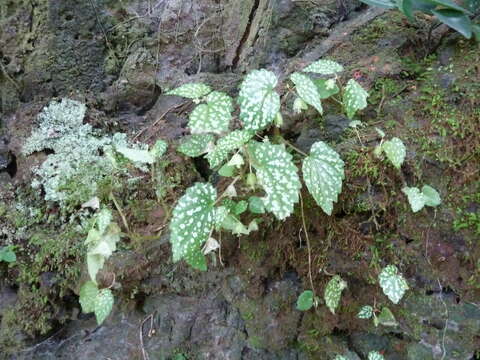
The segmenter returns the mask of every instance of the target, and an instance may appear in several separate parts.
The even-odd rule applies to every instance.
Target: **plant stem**
[[[300,194],[301,215],[301,216],[307,245],[308,255],[308,269],[310,285],[311,286],[314,297],[315,299],[316,292],[314,287],[312,274],[311,255],[311,249],[308,232],[305,219],[303,202],[303,198],[301,194],[300,192]]]
[[[129,228],[128,223],[124,214],[120,206],[113,193],[114,192],[110,192],[110,197],[114,204],[122,219],[122,221],[128,233],[130,233],[130,229]]]
[[[234,179],[227,187],[223,192],[217,199],[215,203],[216,204],[224,197],[229,187],[234,185],[240,178],[240,176],[235,177]]]
[[[288,141],[282,138],[282,142],[293,149],[294,150],[300,154],[304,156],[308,156],[308,154],[307,154],[301,150],[296,147]]]

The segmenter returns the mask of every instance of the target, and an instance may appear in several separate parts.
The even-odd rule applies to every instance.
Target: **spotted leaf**
[[[343,70],[343,66],[334,61],[330,60],[321,59],[311,64],[305,68],[304,67],[303,72],[308,72],[320,74],[325,75],[329,75],[344,71]]]
[[[422,209],[425,205],[425,199],[423,195],[418,188],[414,187],[404,187],[402,190],[403,193],[406,194],[410,205],[413,212],[417,212]]]
[[[206,95],[211,92],[211,88],[207,85],[202,83],[189,83],[181,86],[166,93],[168,95],[174,95],[192,99],[198,99]]]
[[[376,351],[371,351],[368,355],[368,360],[383,360],[385,359],[383,355]]]
[[[233,105],[231,97],[222,92],[213,91],[206,98],[206,104],[200,104],[192,111],[188,125],[193,134],[208,133],[214,133],[219,134],[228,131],[229,125],[231,118],[231,114],[233,110]]]
[[[164,155],[166,152],[168,148],[168,144],[165,141],[158,139],[153,146],[149,151],[152,156],[157,159]]]
[[[398,273],[398,268],[394,265],[387,265],[381,272],[379,276],[379,283],[384,293],[394,304],[398,304],[398,303],[402,298],[409,287],[406,281],[401,274]]]
[[[424,197],[424,201],[426,206],[429,206],[434,207],[440,205],[441,201],[441,199],[439,193],[432,187],[428,185],[424,185],[422,188],[422,193]]]
[[[244,130],[235,130],[224,137],[220,138],[215,146],[212,151],[209,152],[206,157],[208,161],[211,168],[217,167],[223,163],[227,159],[229,154],[235,150],[239,148],[246,143],[252,138],[253,134],[252,132]]]
[[[305,184],[317,203],[327,215],[331,215],[333,208],[333,202],[337,202],[338,196],[342,189],[342,181],[344,178],[344,163],[336,152],[323,142],[319,141],[314,143],[310,151],[310,155],[304,159],[302,169]]]
[[[395,167],[399,170],[403,163],[406,155],[406,148],[403,142],[398,138],[392,138],[391,140],[385,141],[382,145],[382,150],[386,155],[388,159],[393,165]]]
[[[110,313],[113,307],[114,299],[113,295],[110,289],[101,289],[95,299],[94,307],[94,311],[98,325],[102,324],[107,317]]]
[[[296,90],[299,96],[308,104],[312,106],[322,115],[323,111],[319,93],[317,87],[313,81],[307,76],[303,74],[299,73],[294,73],[289,77],[295,85]]]
[[[274,121],[280,109],[280,97],[274,90],[278,82],[275,74],[269,71],[263,69],[261,70],[255,70],[248,74],[242,83],[240,89],[238,100],[240,107],[240,118],[243,123],[246,130],[259,131]]]
[[[86,281],[82,286],[80,290],[79,296],[79,300],[83,313],[89,313],[95,311],[95,301],[98,294],[99,293],[97,285],[92,281]]]
[[[171,233],[170,240],[172,246],[173,260],[175,262],[184,259],[193,267],[200,270],[206,270],[206,261],[204,256],[201,251],[202,246],[208,239],[210,233],[214,226],[217,214],[215,213],[214,206],[217,194],[215,189],[209,184],[197,183],[189,188],[183,196],[179,199],[178,203],[173,211],[173,217],[170,226]]]
[[[339,275],[335,275],[327,284],[324,294],[324,299],[327,306],[334,315],[335,311],[339,304],[342,292],[347,286],[347,284]]]
[[[197,157],[207,152],[208,150],[209,144],[213,144],[214,138],[213,134],[194,134],[185,139],[177,149],[180,152],[190,157]]]
[[[361,308],[357,315],[357,318],[362,319],[369,319],[373,316],[373,312],[374,310],[372,306],[366,305]]]
[[[347,360],[347,358],[341,355],[335,355],[337,356],[333,359],[336,360]]]
[[[352,119],[355,113],[359,110],[363,109],[367,106],[367,102],[368,92],[362,88],[360,84],[356,81],[354,79],[350,79],[346,85],[344,94],[343,98],[343,102],[348,118]]]
[[[258,182],[263,188],[267,194],[263,201],[266,210],[272,212],[278,219],[283,220],[293,212],[294,204],[298,202],[299,198],[298,193],[301,187],[301,184],[297,172],[297,168],[292,161],[292,157],[285,149],[282,145],[275,145],[268,143],[251,142],[248,147],[248,151],[254,168],[255,168]]]

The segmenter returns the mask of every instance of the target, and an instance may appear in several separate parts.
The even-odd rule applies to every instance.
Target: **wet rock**
[[[6,138],[2,137],[0,137],[0,172],[4,170],[8,167],[12,160],[12,159]]]
[[[325,128],[326,136],[328,140],[337,141],[339,140],[344,131],[348,128],[350,121],[348,118],[343,115],[335,115],[329,114],[324,117],[325,124]]]
[[[5,311],[12,307],[16,303],[17,299],[17,295],[15,291],[8,286],[4,285],[0,285],[0,320],[3,315]]]

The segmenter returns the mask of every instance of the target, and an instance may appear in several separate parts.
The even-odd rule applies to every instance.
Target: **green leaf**
[[[95,312],[95,304],[96,298],[99,292],[97,285],[92,281],[86,281],[82,286],[80,290],[79,297],[79,301],[81,305],[83,313]]]
[[[321,114],[323,114],[323,110],[319,94],[316,86],[312,80],[307,76],[303,74],[299,73],[293,73],[290,77],[291,81],[295,84],[296,91],[299,96],[308,104],[312,106]]]
[[[213,91],[206,98],[207,103],[198,105],[191,113],[189,118],[190,118],[188,125],[191,130],[192,134],[211,133],[221,134],[228,131],[229,125],[231,118],[231,114],[233,110],[233,105],[231,97],[222,92]]]
[[[369,319],[373,316],[374,310],[372,306],[366,305],[360,309],[360,310],[357,315],[357,318],[362,319]]]
[[[243,158],[239,153],[235,153],[237,154],[234,154],[227,164],[227,165],[232,166],[234,166],[238,168],[242,168],[240,167],[245,163]]]
[[[202,83],[188,83],[166,93],[168,95],[174,95],[192,99],[198,99],[206,95],[211,92],[211,88],[207,85]]]
[[[404,14],[411,20],[415,19],[414,18],[413,13],[414,8],[412,0],[397,0],[397,5],[400,11]]]
[[[423,208],[425,204],[425,198],[418,188],[414,187],[404,187],[402,190],[403,193],[406,194],[410,205],[413,212],[417,212]]]
[[[338,353],[334,359],[335,360],[348,360],[347,358],[341,355],[338,355]]]
[[[263,129],[271,123],[276,117],[280,109],[280,97],[274,90],[277,84],[277,79],[274,73],[263,69],[261,70],[255,70],[249,73],[241,85],[238,100],[240,107],[240,119],[243,123],[246,130],[258,131]]]
[[[389,308],[387,307],[383,307],[381,312],[380,313],[377,318],[379,323],[384,326],[397,326],[398,324],[393,314]]]
[[[215,214],[214,205],[217,195],[216,191],[211,184],[197,183],[189,188],[186,192],[179,200],[173,212],[173,216],[170,226],[171,233],[170,240],[172,247],[173,261],[176,262],[183,258],[193,267],[200,270],[206,270],[206,261],[204,256],[201,252],[201,248],[203,244],[207,240],[215,222]]]
[[[96,283],[96,276],[99,270],[102,269],[105,261],[105,257],[101,255],[97,254],[91,254],[87,253],[87,269],[90,277],[92,281]]]
[[[297,97],[294,102],[293,105],[293,109],[294,113],[298,114],[307,109],[308,109],[308,104],[299,97]]]
[[[457,10],[464,13],[469,13],[468,9],[466,9],[451,0],[427,0],[430,2],[436,4],[436,5],[445,7],[450,9]]]
[[[457,31],[462,34],[465,38],[470,39],[472,36],[472,24],[470,18],[461,11],[448,9],[440,9],[438,10],[432,10],[432,13],[443,23]]]
[[[144,163],[151,164],[155,162],[155,159],[153,155],[147,150],[134,149],[125,147],[118,147],[117,146],[116,151],[123,155],[126,158],[131,161],[135,163]]]
[[[317,90],[320,96],[320,99],[324,99],[328,98],[333,95],[337,94],[340,90],[336,83],[334,79],[315,79],[313,80],[312,80],[317,88]]]
[[[312,308],[314,302],[314,298],[313,291],[309,290],[308,290],[302,292],[299,296],[297,300],[296,308],[301,311],[307,311]]]
[[[347,284],[339,275],[335,275],[327,284],[324,294],[325,303],[332,313],[335,314],[335,311],[339,304],[342,292],[347,286]]]
[[[422,188],[422,193],[424,197],[425,201],[425,205],[433,207],[435,207],[441,204],[441,199],[439,193],[432,187],[428,185],[424,185]]]
[[[111,311],[113,306],[114,300],[113,294],[110,289],[101,289],[95,299],[94,307],[94,311],[98,325],[101,325],[106,318],[107,318]]]
[[[248,208],[251,213],[256,214],[261,214],[265,213],[265,209],[264,204],[261,198],[256,196],[251,196],[249,199],[249,206]]]
[[[344,163],[336,152],[323,142],[320,141],[313,144],[310,151],[310,155],[304,159],[302,169],[304,181],[309,191],[317,203],[327,215],[331,215],[333,208],[333,202],[337,202],[338,196],[342,189],[342,181],[344,178]]]
[[[395,168],[399,169],[403,163],[406,155],[406,148],[403,142],[398,138],[391,138],[393,139],[383,142],[382,149],[385,153],[390,162],[392,163]]]
[[[248,142],[252,138],[253,134],[252,132],[244,130],[235,130],[224,137],[220,138],[217,143],[213,150],[208,153],[206,157],[208,161],[211,168],[214,168],[222,164],[227,158],[230,153],[239,148]]]
[[[472,25],[472,31],[475,36],[476,41],[479,42],[480,42],[480,25]],[[480,3],[479,4],[480,6]]]
[[[180,152],[187,156],[192,157],[197,157],[207,152],[209,147],[209,144],[213,144],[214,140],[214,135],[210,134],[195,134],[186,138],[177,149]]]
[[[164,155],[166,153],[168,146],[168,144],[164,141],[159,139],[159,141],[158,139],[150,150],[150,154],[155,158],[157,159]]]
[[[12,250],[10,246],[6,246],[0,249],[0,261],[3,261],[8,263],[12,263],[16,261],[16,255],[14,251]]]
[[[346,85],[344,94],[343,98],[343,102],[348,118],[351,120],[357,111],[363,109],[367,106],[367,102],[368,92],[364,90],[358,82],[351,78]]]
[[[373,6],[380,7],[388,9],[392,9],[396,7],[398,7],[397,6],[394,0],[359,0],[362,2],[368,5]]]
[[[304,72],[308,72],[320,74],[325,75],[329,75],[344,71],[343,66],[334,61],[321,59],[311,64],[302,70]]]
[[[267,143],[252,142],[248,144],[248,150],[253,167],[255,168],[258,181],[265,191],[267,195],[263,200],[266,210],[272,212],[280,221],[289,216],[293,211],[294,204],[298,202],[299,198],[298,193],[301,187],[301,184],[297,172],[297,168],[293,162],[292,157],[285,149],[282,145],[274,145]]]
[[[96,225],[98,229],[99,234],[101,235],[105,232],[112,221],[113,217],[111,211],[107,208],[102,208],[102,209],[98,214],[96,218]]]
[[[402,298],[409,287],[406,281],[400,273],[395,265],[387,265],[381,272],[379,276],[379,283],[384,293],[394,304],[398,304],[398,303]]]
[[[385,360],[384,356],[380,354],[380,353],[376,351],[373,351],[368,354],[368,360]]]
[[[236,171],[236,167],[235,166],[231,166],[227,164],[225,164],[218,170],[218,174],[221,176],[226,177],[233,177]]]
[[[248,235],[250,232],[247,228],[238,218],[230,214],[226,216],[226,217],[222,223],[221,227],[226,230],[231,231],[233,235]]]
[[[242,200],[235,204],[235,206],[233,212],[236,215],[240,215],[247,210],[248,206],[248,202],[244,200]]]

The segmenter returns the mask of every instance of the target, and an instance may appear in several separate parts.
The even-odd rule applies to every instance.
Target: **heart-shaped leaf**
[[[327,284],[324,294],[324,299],[327,306],[334,315],[335,311],[338,306],[340,302],[342,291],[347,287],[347,283],[338,275],[335,275]]]
[[[188,125],[191,130],[192,134],[211,133],[221,134],[228,131],[229,125],[231,118],[231,114],[233,110],[233,105],[231,97],[222,92],[213,91],[206,98],[206,104],[200,104],[192,111]]]
[[[97,285],[92,281],[86,281],[82,286],[80,290],[79,297],[79,301],[83,312],[86,313],[94,312],[95,308],[95,304],[96,298],[99,292]]]
[[[385,141],[382,145],[382,149],[385,153],[390,162],[392,163],[395,168],[399,169],[403,163],[405,159],[406,153],[406,148],[403,142],[398,138],[392,138],[391,140]]]
[[[110,313],[113,307],[114,299],[112,292],[108,289],[101,289],[95,298],[94,307],[94,311],[98,325],[102,324],[107,317]]]
[[[367,97],[369,96],[367,91],[363,89],[359,83],[353,79],[350,79],[345,87],[345,91],[343,97],[343,102],[348,118],[352,119],[355,114],[359,110],[364,109],[367,105]]]
[[[357,318],[364,319],[370,319],[373,315],[374,310],[372,306],[366,305],[361,308],[357,315]]]
[[[197,157],[207,152],[209,147],[209,143],[213,145],[214,140],[214,136],[211,134],[195,134],[186,138],[177,149],[180,152],[190,157]]]
[[[304,72],[308,72],[320,74],[325,75],[331,75],[343,71],[343,66],[334,61],[330,60],[321,59],[311,64],[302,70]]]
[[[316,86],[312,80],[307,76],[303,74],[299,73],[294,73],[289,77],[295,85],[296,90],[299,96],[308,104],[312,106],[322,115],[323,111],[319,93]]]
[[[379,276],[379,283],[384,293],[394,304],[398,304],[398,303],[402,298],[409,287],[406,281],[400,273],[395,265],[387,265],[381,272]]]
[[[220,138],[214,148],[208,153],[206,157],[208,161],[211,168],[214,168],[222,164],[228,157],[230,153],[239,148],[248,142],[252,138],[253,134],[252,132],[244,130],[235,130],[224,137]]]

